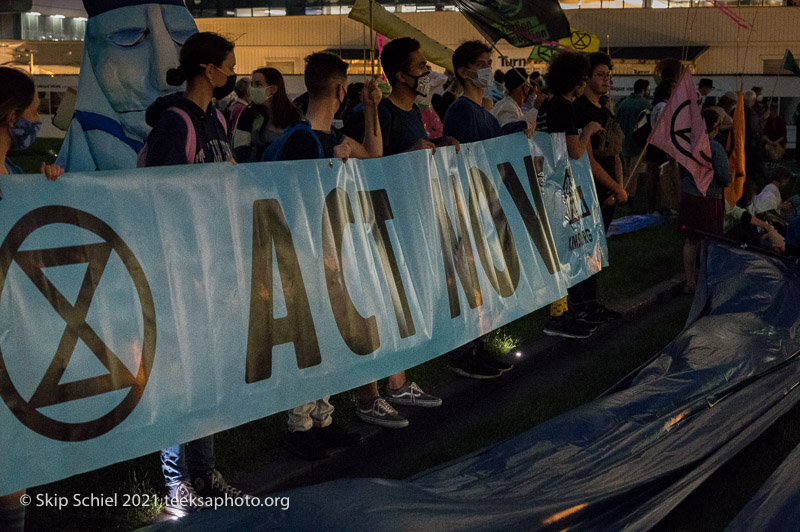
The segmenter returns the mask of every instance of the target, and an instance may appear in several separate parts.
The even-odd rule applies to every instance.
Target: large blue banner
[[[587,159],[568,161],[564,136],[537,134],[530,141],[520,134],[463,146],[457,155],[452,147],[365,161],[326,160],[238,165],[216,164],[65,175],[53,184],[31,176],[2,176],[4,198],[0,207],[0,347],[0,442],[6,450],[0,478],[0,494],[48,482],[224,430],[332,393],[344,391],[429,360],[564,296],[568,287],[597,272],[606,263],[605,234]]]

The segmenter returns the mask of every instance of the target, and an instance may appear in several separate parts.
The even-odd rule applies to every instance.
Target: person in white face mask
[[[531,126],[535,128],[538,111],[533,104],[538,94],[538,85],[530,83],[527,72],[522,68],[512,68],[506,72],[504,77],[505,97],[495,104],[492,113],[502,126],[515,121],[526,120]],[[529,110],[523,114],[522,106],[528,104]]]
[[[273,68],[262,68],[253,72],[250,87],[250,106],[243,111],[237,123],[232,136],[234,155],[238,162],[259,162],[265,149],[282,135],[285,129],[292,127],[303,119],[302,113],[292,102],[287,95],[283,78],[280,72]]]
[[[491,48],[479,41],[467,41],[456,49],[453,56],[453,65],[457,79],[463,86],[464,94],[449,107],[444,120],[444,135],[453,137],[462,143],[484,140],[512,133],[523,131],[530,137],[534,128],[524,120],[515,121],[501,126],[495,117],[482,107],[485,89],[495,83],[492,69]]]

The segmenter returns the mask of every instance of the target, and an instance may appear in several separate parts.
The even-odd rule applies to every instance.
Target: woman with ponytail
[[[178,86],[186,83],[186,91],[158,98],[147,110],[146,121],[153,128],[139,157],[139,166],[156,166],[234,161],[228,138],[226,119],[212,104],[212,98],[220,99],[230,94],[236,82],[234,44],[217,34],[204,32],[191,35],[180,51],[180,66],[167,71],[166,80],[169,85]]]
[[[147,109],[147,121],[153,128],[140,155],[142,166],[154,166],[233,161],[227,135],[225,119],[212,103],[212,97],[225,97],[237,81],[234,73],[235,59],[232,43],[220,36],[212,33],[197,33],[190,37],[181,49],[180,66],[167,72],[167,83],[177,86],[186,83],[187,87],[185,92],[160,98]],[[166,511],[178,517],[207,508],[203,501],[211,497],[229,497],[233,499],[245,496],[240,491],[228,485],[215,467],[213,436],[208,436],[185,444],[176,445],[161,451],[162,470],[167,488]]]
[[[251,95],[251,104],[241,115],[233,135],[233,147],[236,160],[240,162],[249,162],[260,161],[264,150],[274,141],[281,137],[284,130],[298,124],[303,118],[302,113],[287,96],[284,81],[280,72],[273,68],[262,68],[253,72],[250,91]]]

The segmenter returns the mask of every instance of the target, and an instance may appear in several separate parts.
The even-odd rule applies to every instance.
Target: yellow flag
[[[386,10],[383,6],[371,0],[356,0],[348,17],[369,26],[369,16],[370,2],[372,2],[373,16],[373,29],[391,39],[403,37],[411,37],[420,42],[421,47],[420,51],[427,60],[437,65],[452,71],[452,56],[454,52],[450,49],[429,37],[413,26]]]
[[[731,185],[725,188],[724,195],[726,200],[732,209],[738,200],[742,197],[745,178],[745,152],[744,148],[745,132],[745,125],[743,95],[743,85],[738,92],[737,102],[733,118],[733,125],[728,137],[726,150],[729,160],[729,168],[732,178]]]
[[[571,28],[571,36],[558,40],[559,48],[554,45],[541,44],[534,46],[529,56],[529,60],[537,60],[549,63],[558,52],[568,49],[583,53],[589,53],[598,52],[600,47],[600,40],[596,35]]]
[[[565,38],[558,40],[559,44],[569,47],[578,52],[587,53],[599,52],[600,40],[596,35],[571,28],[571,33],[570,37]]]

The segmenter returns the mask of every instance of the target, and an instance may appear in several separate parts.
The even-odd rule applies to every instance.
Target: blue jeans
[[[175,485],[182,481],[189,481],[194,477],[211,473],[215,468],[214,444],[212,435],[186,443],[166,448],[161,451],[162,470],[167,486]]]

